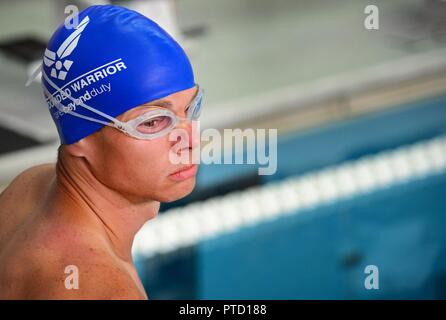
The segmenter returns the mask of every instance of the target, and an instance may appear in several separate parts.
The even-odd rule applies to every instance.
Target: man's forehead
[[[136,111],[137,113],[142,112],[148,107],[161,107],[170,109],[174,111],[175,106],[172,100],[171,100],[168,95],[167,97],[151,101],[138,106],[129,110],[123,114],[118,117],[119,120],[124,120],[121,118],[127,118],[128,115],[133,115]],[[195,86],[195,91],[193,95],[184,106],[180,106],[183,107],[187,107],[194,100],[197,95],[198,91],[198,86]]]
[[[174,106],[172,101],[167,99],[159,99],[140,105],[143,106],[147,106],[145,107],[154,106],[158,106],[168,108],[173,108]]]
[[[174,107],[174,103],[173,102],[169,97],[175,94],[176,94],[180,93],[178,92],[164,98],[159,99],[148,102],[141,105],[142,106],[157,106],[169,108],[173,108]],[[194,88],[194,92],[192,96],[188,101],[186,105],[190,104],[196,96],[198,92],[198,86],[195,86]]]

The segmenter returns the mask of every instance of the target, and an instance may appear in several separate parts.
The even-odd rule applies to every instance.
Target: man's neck
[[[52,190],[49,200],[51,207],[56,208],[63,209],[66,214],[73,214],[80,218],[91,218],[92,223],[104,230],[111,245],[116,255],[126,262],[132,262],[131,251],[133,240],[136,234],[145,222],[155,217],[158,212],[160,204],[158,201],[137,198],[129,196],[123,195],[116,191],[109,188],[98,180],[89,169],[85,162],[80,159],[76,159],[76,161],[67,163],[61,159],[57,162],[56,171],[56,178],[53,183]]]

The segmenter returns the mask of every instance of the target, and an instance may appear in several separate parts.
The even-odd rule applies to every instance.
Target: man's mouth
[[[169,175],[169,177],[176,181],[180,181],[188,179],[196,175],[198,165],[194,164],[193,165],[189,165],[185,166],[180,169]]]

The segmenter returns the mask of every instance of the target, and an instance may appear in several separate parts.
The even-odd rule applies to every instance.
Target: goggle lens
[[[199,117],[201,113],[201,107],[202,103],[203,93],[202,89],[199,89],[199,92],[198,92],[196,97],[195,98],[192,102],[187,111],[187,117],[192,120],[197,120]]]
[[[158,133],[166,129],[171,127],[173,123],[173,118],[167,115],[160,115],[158,116],[153,116],[150,118],[139,123],[136,128],[138,132],[142,133],[143,134],[153,134]]]

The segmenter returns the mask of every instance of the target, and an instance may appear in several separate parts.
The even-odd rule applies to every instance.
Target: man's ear
[[[80,157],[78,158],[87,157],[88,155],[89,146],[88,140],[84,138],[77,142],[72,144],[62,146],[65,152],[70,155],[74,157]]]

